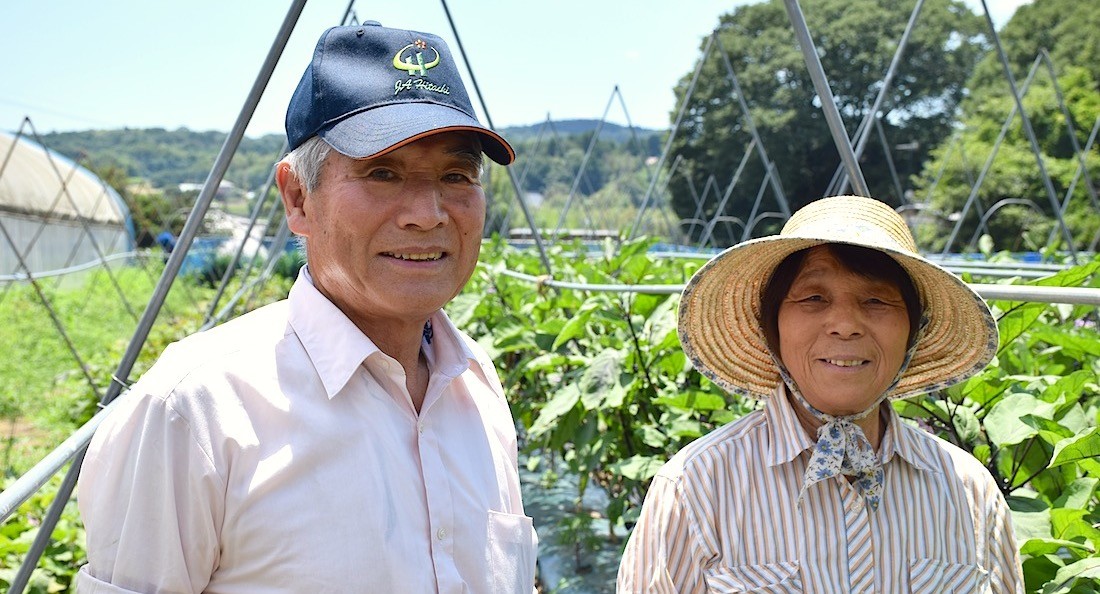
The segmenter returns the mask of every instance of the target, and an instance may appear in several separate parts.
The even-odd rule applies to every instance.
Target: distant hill
[[[142,178],[158,188],[170,188],[182,183],[204,183],[226,138],[226,133],[214,131],[192,131],[188,129],[166,130],[162,128],[136,129],[125,128],[113,130],[94,130],[75,132],[59,132],[44,134],[41,138],[46,147],[94,169],[112,166],[120,167],[132,178]],[[271,134],[256,138],[244,137],[225,178],[244,190],[256,189],[263,184],[277,159],[284,140],[283,135]]]
[[[94,170],[112,166],[119,167],[132,179],[141,179],[160,189],[174,188],[183,183],[201,183],[205,180],[225,139],[226,133],[213,131],[194,131],[184,128],[168,130],[162,128],[126,129],[48,133],[40,137],[46,146]],[[543,177],[568,182],[599,123],[599,120],[561,120],[527,126],[505,127],[501,131],[516,148],[521,158],[539,161],[533,170],[545,170],[545,174],[535,175],[529,179],[529,187],[539,191]],[[244,137],[225,178],[243,190],[256,190],[265,182],[285,140],[282,134],[271,134],[259,137]],[[664,131],[640,128],[631,129],[614,123],[605,123],[600,132],[601,155],[623,151],[633,154],[654,155],[659,154]],[[552,138],[557,138],[561,145],[547,152]],[[590,165],[591,174],[595,176],[601,165]],[[541,130],[543,136],[540,149],[535,146]],[[636,134],[638,145],[631,141]]]
[[[544,138],[555,133],[562,136],[569,136],[585,134],[595,131],[600,122],[593,119],[571,119],[545,122],[524,126],[503,127],[500,131],[512,142],[520,142],[537,137],[541,131]],[[605,122],[600,132],[600,139],[615,142],[626,142],[631,141],[632,131],[630,127],[608,122]],[[639,127],[635,126],[632,134],[637,136],[639,142],[645,142],[649,137],[661,135],[666,131]]]

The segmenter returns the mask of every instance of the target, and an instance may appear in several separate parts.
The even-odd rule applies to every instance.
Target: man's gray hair
[[[311,193],[319,186],[322,167],[333,148],[319,136],[315,135],[307,140],[301,145],[286,155],[282,161],[288,164],[290,170],[297,178],[307,193]]]

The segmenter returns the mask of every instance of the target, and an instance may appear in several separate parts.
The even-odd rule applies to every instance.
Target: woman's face
[[[900,290],[893,282],[863,277],[849,270],[824,247],[815,247],[808,252],[778,312],[779,355],[801,393],[811,405],[823,412],[834,415],[848,415],[864,411],[879,398],[897,375],[906,354],[909,330],[909,316]]]

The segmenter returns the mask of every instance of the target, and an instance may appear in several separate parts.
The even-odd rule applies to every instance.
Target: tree
[[[1075,0],[1038,0],[1019,9],[1000,34],[1003,46],[1055,192],[1056,201],[1061,204],[1071,186],[1075,189],[1068,202],[1066,223],[1078,249],[1091,245],[1100,230],[1100,214],[1090,195],[1070,133],[1071,122],[1078,146],[1083,150],[1100,113],[1100,10],[1083,10]],[[965,250],[977,234],[982,214],[1006,198],[1016,203],[994,212],[981,232],[988,233],[996,250],[1030,251],[1043,249],[1052,235],[1065,247],[1049,196],[1020,116],[1015,115],[961,225],[933,225],[917,230],[922,243],[941,250],[954,232],[951,250]],[[929,199],[933,212],[961,214],[1008,118],[1016,107],[998,55],[993,51],[978,64],[968,85],[969,95],[961,105],[959,132],[938,146],[917,180],[918,193]],[[1085,159],[1094,187],[1100,180],[1100,146],[1094,146]],[[1025,89],[1026,77],[1043,49],[1047,51],[1057,79],[1052,79],[1045,63],[1040,62],[1029,87]],[[1059,99],[1059,91],[1071,118],[1068,122]]]
[[[765,148],[776,167],[792,211],[823,195],[840,161],[782,1],[774,0],[741,7],[722,17],[717,34],[728,55]],[[912,171],[930,146],[948,133],[965,84],[985,43],[979,18],[955,0],[927,0],[882,107],[884,133],[890,144],[908,144],[918,149],[911,157],[897,163],[902,175]],[[914,4],[881,0],[814,0],[803,2],[804,13],[848,132],[851,136],[874,101]],[[682,219],[693,216],[696,206],[687,182],[701,189],[712,173],[723,187],[728,184],[751,138],[721,57],[716,53],[704,63],[667,162],[682,155],[684,176],[675,176],[669,186],[675,210]],[[861,164],[873,195],[894,204],[900,203],[876,134],[867,145]],[[722,214],[747,218],[765,174],[761,160],[753,155]],[[675,89],[679,103],[689,93],[690,72]],[[714,217],[717,201],[709,200],[704,217]],[[774,231],[764,226],[754,228],[754,236]],[[774,201],[767,202],[764,209],[776,210]]]

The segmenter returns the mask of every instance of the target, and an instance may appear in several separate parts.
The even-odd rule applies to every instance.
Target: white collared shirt
[[[304,269],[287,299],[170,346],[158,362],[126,395],[92,440],[80,477],[78,503],[86,526],[88,562],[79,575],[79,592],[313,593],[324,592],[492,593],[532,591],[537,543],[531,520],[523,512],[517,469],[515,428],[492,362],[474,342],[457,330],[442,311],[432,316],[434,336],[424,347],[432,374],[420,414],[414,409],[400,364],[382,352],[312,285]]]
[[[768,399],[765,407],[690,444],[665,465],[654,478],[624,554],[618,576],[618,592],[700,593],[705,592],[790,592],[823,594],[966,593],[1012,594],[1023,591],[1021,568],[1007,506],[988,471],[968,453],[904,422],[887,406],[888,428],[879,451],[886,475],[880,509],[871,513],[856,489],[842,476],[812,484],[800,503],[798,499],[813,444],[781,391]]]

